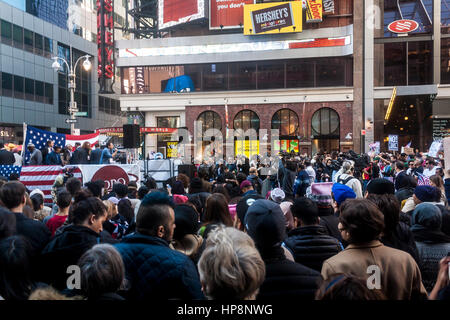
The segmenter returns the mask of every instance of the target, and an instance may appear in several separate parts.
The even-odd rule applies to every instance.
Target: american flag
[[[28,163],[30,156],[30,152],[26,148],[29,143],[33,143],[35,146],[35,148],[40,150],[44,148],[48,140],[52,140],[55,142],[55,146],[65,147],[66,145],[70,145],[74,147],[76,142],[80,142],[82,144],[86,141],[90,142],[92,145],[98,142],[99,132],[85,135],[71,135],[56,133],[39,129],[31,126],[27,126],[26,130],[26,134],[24,146],[25,152],[25,163]]]
[[[0,165],[0,176],[2,176],[8,178],[9,178],[10,175],[14,173],[18,175],[20,175],[21,169],[22,168],[21,166],[7,165]]]
[[[44,198],[45,203],[52,203],[52,194],[51,196],[52,187],[58,175],[63,174],[63,169],[71,170],[76,178],[82,179],[82,175],[81,171],[78,166],[68,166],[64,167],[60,166],[23,166],[20,175],[20,181],[31,191],[37,189],[43,191],[45,197]]]
[[[416,173],[418,180],[417,185],[422,186],[426,185],[429,186],[430,184],[430,179],[426,176],[417,172]]]

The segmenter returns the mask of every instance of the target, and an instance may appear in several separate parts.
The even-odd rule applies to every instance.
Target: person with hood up
[[[415,240],[421,261],[420,267],[425,287],[429,293],[433,289],[439,270],[439,261],[446,256],[450,251],[450,237],[441,231],[442,221],[442,215],[439,209],[434,204],[428,203],[419,203],[413,211],[412,220],[412,225],[411,229]]]

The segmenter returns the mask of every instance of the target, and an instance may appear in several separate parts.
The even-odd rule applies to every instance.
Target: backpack
[[[345,185],[350,181],[353,179],[357,179],[355,177],[351,176],[350,176],[345,179],[341,179],[341,176],[339,176],[337,180],[337,184],[338,183]]]

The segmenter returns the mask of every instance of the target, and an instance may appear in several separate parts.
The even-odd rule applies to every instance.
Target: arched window
[[[339,139],[340,121],[339,116],[337,112],[330,108],[322,108],[315,112],[312,118],[312,123],[311,121],[312,129],[312,134],[315,139],[328,138],[335,138]]]
[[[233,126],[235,130],[240,129],[242,129],[244,132],[250,129],[255,129],[257,134],[259,132],[260,124],[260,120],[257,114],[254,112],[250,110],[242,110],[236,115],[234,119]]]
[[[339,116],[337,112],[330,108],[321,108],[313,114],[311,122],[312,142],[312,153],[314,154],[320,151],[325,152],[339,151],[340,147],[340,121]]]
[[[299,120],[297,114],[293,111],[289,109],[282,109],[277,111],[272,118],[271,125],[271,129],[279,129],[279,136],[297,136],[298,129],[299,125]]]
[[[214,129],[221,130],[222,128],[222,122],[219,114],[213,111],[207,111],[203,112],[198,116],[197,121],[203,122],[202,123],[202,133],[206,132],[206,130],[210,129]]]

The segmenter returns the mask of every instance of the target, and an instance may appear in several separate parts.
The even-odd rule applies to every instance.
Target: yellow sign
[[[259,153],[259,140],[236,140],[235,143],[235,154],[238,155],[243,155],[248,158],[255,154],[258,155]]]
[[[397,88],[395,87],[394,86],[392,93],[390,101],[388,107],[385,117],[385,126],[389,120],[392,110],[395,100],[397,92]]]
[[[322,22],[323,11],[323,7],[322,0],[307,0],[306,15],[306,22],[309,23]]]
[[[257,4],[244,5],[244,35],[269,34],[274,34],[296,32],[302,32],[302,1],[290,1],[288,2],[281,2]]]
[[[176,158],[178,157],[177,150],[178,141],[170,141],[168,142],[167,143],[167,158]]]

